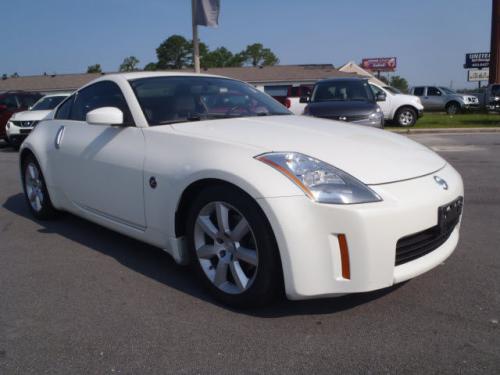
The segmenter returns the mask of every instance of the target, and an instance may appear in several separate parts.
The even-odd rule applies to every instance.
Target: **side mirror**
[[[384,93],[378,93],[376,96],[376,101],[378,102],[382,102],[386,101],[386,94]]]
[[[86,122],[91,125],[102,125],[106,126],[119,125],[123,125],[123,112],[119,109],[115,107],[102,107],[93,110],[87,113],[86,118]]]
[[[308,96],[301,96],[299,102],[302,103],[309,103],[310,101],[310,97]]]
[[[6,110],[7,110],[7,106],[3,104],[0,104],[0,112],[2,112]]]

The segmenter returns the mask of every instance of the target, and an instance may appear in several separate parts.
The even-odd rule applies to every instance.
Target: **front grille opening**
[[[447,224],[443,231],[438,225],[418,233],[401,238],[397,243],[395,264],[396,266],[404,264],[419,258],[430,253],[438,248],[448,240],[459,221],[459,217],[455,220]]]

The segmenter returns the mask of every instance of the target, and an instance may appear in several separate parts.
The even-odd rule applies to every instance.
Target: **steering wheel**
[[[234,113],[235,112],[240,109],[245,111],[245,114],[251,114],[250,110],[247,107],[240,104],[239,104],[232,107],[227,111],[226,111],[225,115],[230,115]]]

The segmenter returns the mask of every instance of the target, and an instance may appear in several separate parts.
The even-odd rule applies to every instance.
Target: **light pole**
[[[500,82],[500,0],[492,0],[492,17],[491,36],[490,59],[490,65],[489,84]]]

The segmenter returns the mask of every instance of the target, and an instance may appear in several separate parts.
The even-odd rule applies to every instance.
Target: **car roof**
[[[232,79],[230,78],[216,75],[206,74],[202,74],[191,72],[184,72],[179,71],[175,72],[136,72],[118,73],[108,74],[98,79],[112,78],[119,77],[123,78],[127,80],[131,80],[143,78],[158,77],[179,76],[183,76],[190,77],[188,76],[197,77],[212,77],[225,78]]]
[[[320,80],[316,83],[335,82],[340,82],[359,81],[368,81],[368,78],[360,77],[340,77],[338,78],[329,78],[321,80]]]

